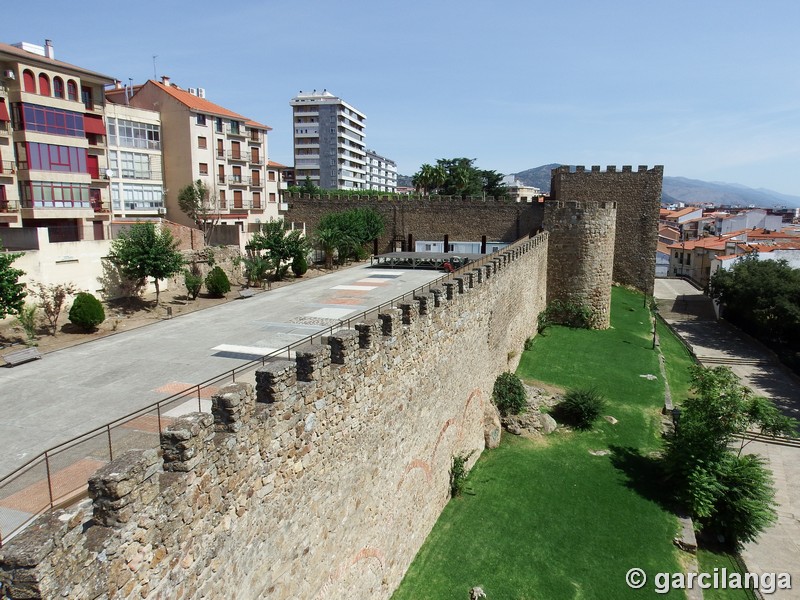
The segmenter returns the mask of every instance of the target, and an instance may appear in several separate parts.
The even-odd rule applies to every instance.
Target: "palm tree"
[[[333,258],[335,250],[342,244],[342,239],[345,234],[338,229],[332,228],[320,228],[315,231],[314,238],[314,243],[325,255],[325,265],[326,269],[331,269],[333,265]]]
[[[431,177],[430,184],[433,189],[438,193],[438,189],[443,186],[447,179],[447,171],[442,165],[438,164],[431,168]]]

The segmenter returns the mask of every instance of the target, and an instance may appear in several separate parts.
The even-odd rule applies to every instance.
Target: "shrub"
[[[105,320],[105,311],[100,301],[90,293],[84,292],[79,292],[76,297],[69,312],[69,320],[77,326],[87,331],[92,331],[101,323]]]
[[[524,349],[525,351],[529,351],[533,350],[533,346],[534,344],[535,338],[531,337],[527,338],[524,344]]]
[[[465,488],[467,475],[466,464],[474,452],[474,450],[466,454],[460,454],[453,456],[452,465],[450,473],[450,485],[451,497],[455,498],[461,495]]]
[[[537,329],[540,334],[549,326],[556,324],[574,328],[589,328],[591,319],[591,309],[587,306],[583,304],[570,301],[553,300],[538,317]]]
[[[559,420],[578,429],[589,429],[605,408],[606,404],[605,399],[596,388],[583,388],[581,389],[571,389],[567,391],[562,401],[556,406],[555,415]]]
[[[16,321],[23,329],[26,334],[28,345],[36,345],[37,329],[37,315],[38,305],[24,305],[20,310]]]
[[[194,273],[187,270],[184,274],[184,281],[187,292],[187,296],[192,300],[196,299],[200,293],[203,281],[201,276],[197,273]]]
[[[295,256],[291,266],[292,270],[296,277],[302,277],[306,273],[308,269],[308,265],[306,257],[302,255],[297,255],[299,256]]]
[[[527,401],[527,395],[523,385],[518,376],[511,372],[504,372],[497,377],[495,381],[492,394],[492,398],[495,404],[502,415],[513,414],[518,414],[526,409]]]
[[[208,274],[205,280],[206,289],[211,296],[218,297],[222,297],[229,292],[231,288],[229,280],[226,274],[219,266],[215,266]]]

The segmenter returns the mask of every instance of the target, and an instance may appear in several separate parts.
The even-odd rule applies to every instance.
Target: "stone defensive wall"
[[[515,367],[525,339],[535,334],[538,313],[545,307],[548,233],[515,244],[474,269],[447,279],[442,286],[328,338],[327,343],[298,350],[296,360],[269,362],[256,372],[256,387],[241,382],[224,387],[212,399],[212,413],[194,413],[174,421],[162,437],[161,450],[130,451],[102,468],[89,482],[90,499],[75,507],[46,514],[0,549],[0,579],[3,598],[359,598],[382,599],[391,595],[449,499],[449,474],[453,456],[483,450],[487,436],[497,438],[490,392],[497,374]]]
[[[414,251],[413,242],[420,240],[442,241],[447,234],[450,242],[463,241],[481,241],[483,235],[490,241],[511,242],[533,233],[541,228],[543,217],[543,205],[539,203],[519,203],[511,199],[481,198],[466,198],[443,196],[409,196],[400,198],[385,196],[330,196],[314,197],[298,194],[286,194],[283,201],[289,206],[283,214],[285,221],[304,222],[308,231],[313,231],[324,214],[359,207],[370,207],[382,214],[385,220],[384,235],[379,240],[378,253],[394,251],[396,247],[395,242],[405,242],[404,250]],[[410,234],[412,241],[412,248],[406,246]]]
[[[605,171],[601,171],[599,166],[592,166],[589,171],[583,166],[576,166],[573,171],[569,166],[558,167],[552,171],[550,198],[557,201],[617,203],[616,230],[614,253],[613,281],[632,286],[651,294],[654,286],[658,220],[662,189],[663,166],[657,165],[650,169],[645,165],[640,165],[635,172],[631,166],[623,166],[621,172],[614,166],[607,166]]]

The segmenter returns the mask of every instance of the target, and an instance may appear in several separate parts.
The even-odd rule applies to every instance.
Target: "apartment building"
[[[366,149],[366,189],[373,190],[384,192],[394,193],[397,188],[397,167],[394,161],[378,154],[374,150]]]
[[[113,83],[113,78],[56,60],[53,44],[47,39],[44,46],[23,42],[12,45],[0,43],[0,227],[46,227],[51,242],[106,239],[110,220],[109,183],[105,176],[107,168],[106,131],[104,120],[104,86]]]
[[[164,197],[160,114],[156,111],[133,107],[128,104],[131,91],[127,88],[122,88],[118,83],[116,89],[106,91],[106,111],[108,155],[108,167],[106,174],[111,190],[111,204],[114,217],[124,219],[165,216],[166,212]]]
[[[326,90],[319,92],[315,91],[308,93],[301,93],[290,101],[293,111],[294,162],[296,183],[301,186],[308,177],[313,184],[324,189],[367,189],[365,134],[366,115]]]
[[[211,190],[220,223],[238,225],[243,232],[254,229],[260,222],[278,218],[278,187],[271,193],[267,186],[268,127],[207,100],[203,88],[183,89],[172,83],[167,76],[159,82],[149,80],[143,85],[134,87],[128,102],[129,106],[159,112],[161,127],[161,142],[165,150],[163,154],[166,214],[169,219],[188,226],[196,226],[178,207],[178,195],[181,189],[199,179]]]

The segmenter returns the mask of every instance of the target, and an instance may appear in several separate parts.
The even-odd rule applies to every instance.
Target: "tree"
[[[696,366],[692,368],[693,397],[685,400],[674,432],[668,437],[665,458],[666,469],[676,480],[677,498],[703,528],[723,535],[735,545],[752,540],[776,519],[770,474],[758,457],[742,454],[748,443],[744,435],[750,429],[769,436],[797,436],[797,421],[784,416],[769,400],[754,395],[750,389],[740,384],[738,377],[727,367],[708,369]]]
[[[334,254],[338,247],[348,238],[347,234],[337,228],[331,227],[319,227],[315,230],[314,237],[314,242],[317,248],[321,250],[325,256],[325,263],[326,269],[331,269],[333,265],[333,260]]]
[[[284,221],[279,220],[263,223],[257,232],[255,232],[248,246],[248,250],[254,255],[245,260],[245,265],[249,259],[253,267],[259,269],[257,258],[267,261],[275,279],[280,280],[291,262],[299,256],[307,254],[310,245],[299,229],[286,233]]]
[[[215,227],[219,220],[219,209],[217,197],[211,191],[202,181],[199,179],[179,190],[178,203],[179,207],[204,233],[204,242],[209,243]]]
[[[160,291],[159,280],[168,278],[181,272],[184,264],[183,258],[177,247],[177,243],[168,230],[164,229],[157,230],[152,222],[134,224],[127,230],[121,232],[118,238],[112,241],[109,258],[115,263],[126,277],[136,280],[146,280],[149,276],[153,278],[156,291],[156,304],[158,304]]]
[[[0,320],[9,315],[19,315],[24,305],[24,300],[27,294],[25,290],[25,285],[19,282],[19,278],[26,273],[22,270],[14,268],[10,265],[23,254],[20,253],[0,253]]]
[[[105,311],[100,301],[93,294],[86,292],[79,292],[76,297],[69,312],[69,320],[74,324],[86,331],[92,331],[105,320]]]
[[[502,174],[493,170],[479,170],[474,165],[475,159],[461,158],[438,159],[436,165],[423,164],[420,169],[412,178],[415,187],[424,194],[428,194],[433,188],[439,194],[457,196],[504,196],[507,190],[502,182]]]
[[[760,260],[755,252],[739,260],[731,269],[719,269],[710,280],[710,295],[722,304],[725,318],[771,347],[796,370],[800,370],[800,269],[794,269],[784,260]]]
[[[33,291],[32,294],[38,301],[38,305],[41,307],[49,326],[50,334],[55,336],[57,332],[57,326],[58,320],[68,296],[73,295],[78,292],[78,288],[72,283],[46,285],[40,282],[32,284]]]
[[[317,235],[317,242],[325,241],[334,243],[332,250],[338,250],[340,262],[350,257],[357,259],[363,254],[368,243],[382,235],[385,227],[383,216],[372,208],[355,208],[342,211],[326,213],[318,222],[317,233],[324,231],[323,236]],[[326,250],[326,262],[329,254]],[[330,233],[334,230],[337,234]]]

